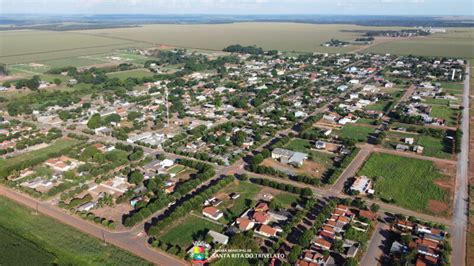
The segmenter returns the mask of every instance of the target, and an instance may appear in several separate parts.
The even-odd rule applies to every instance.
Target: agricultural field
[[[209,221],[203,218],[197,216],[202,215],[198,212],[195,216],[190,214],[184,217],[179,221],[176,222],[173,227],[169,228],[164,234],[158,237],[159,240],[166,244],[178,245],[183,248],[187,249],[191,246],[193,241],[200,237],[205,236],[208,230],[213,230],[219,232],[223,229],[223,226]]]
[[[0,265],[14,265],[20,261],[26,265],[52,265],[56,257],[52,254],[24,238],[13,233],[0,226],[0,239],[3,241],[0,241],[0,250],[8,250],[8,252],[2,252],[2,256],[0,258]]]
[[[31,259],[32,264],[23,264],[26,265],[49,265],[53,264],[62,265],[90,265],[94,264],[123,265],[149,265],[146,261],[140,259],[114,246],[110,245],[104,246],[101,241],[84,234],[73,228],[42,215],[32,214],[30,209],[1,197],[0,198],[0,239],[2,239],[0,246],[7,245],[8,252],[0,257],[0,264],[5,265],[9,265],[21,255],[21,261],[24,262]]]
[[[431,56],[442,56],[464,58],[474,58],[474,48],[472,44],[474,37],[474,29],[470,28],[447,28],[448,32],[446,33],[438,33],[430,36],[417,38],[397,39],[387,42],[380,43],[363,50],[363,52],[378,53],[387,53],[405,55],[414,54],[412,55]]]
[[[370,156],[357,175],[364,175],[376,179],[375,186],[376,196],[385,201],[391,202],[404,208],[436,215],[440,215],[445,216],[449,215],[449,208],[451,200],[451,191],[453,187],[453,179],[441,173],[437,166],[431,161],[422,160],[388,154],[375,153]],[[410,194],[410,197],[405,196]]]
[[[350,138],[354,139],[359,142],[365,142],[367,141],[369,136],[375,132],[375,128],[367,126],[366,126],[347,124],[342,129],[338,130],[334,130],[332,134],[336,134],[340,137],[346,138]]]
[[[2,44],[0,51],[0,62],[7,64],[11,64],[28,63],[38,61],[43,61],[57,59],[70,58],[78,56],[96,54],[110,52],[121,48],[136,47],[144,47],[144,44],[133,41],[110,38],[103,36],[96,36],[85,34],[79,32],[51,31],[43,31],[22,30],[18,31],[4,31],[0,32],[0,39],[5,40]]]

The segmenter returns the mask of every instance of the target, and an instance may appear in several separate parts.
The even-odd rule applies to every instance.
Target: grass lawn
[[[449,192],[441,188],[433,183],[434,180],[447,178],[435,168],[434,162],[416,159],[387,154],[383,154],[375,153],[370,156],[357,175],[365,175],[371,177],[378,177],[375,186],[376,195],[380,198],[388,200],[393,199],[395,204],[408,209],[429,213],[433,213],[428,207],[429,201],[433,200],[441,202],[445,204],[449,204]]]
[[[213,223],[202,218],[191,215],[187,215],[186,217],[183,217],[181,221],[177,221],[176,225],[170,228],[162,235],[157,238],[164,243],[169,243],[174,245],[178,245],[183,248],[187,248],[191,246],[193,241],[199,235],[207,233],[208,230],[213,230],[219,232],[223,229],[223,226]],[[201,215],[200,213],[196,213],[197,215]]]
[[[185,169],[186,167],[182,165],[175,165],[175,166],[169,169],[168,170],[167,172],[171,174],[177,174]]]
[[[136,78],[149,77],[153,76],[153,73],[149,71],[142,69],[135,69],[131,70],[123,71],[107,73],[107,76],[110,78],[118,78],[124,80],[128,78]]]
[[[259,186],[249,182],[240,182],[237,184],[233,183],[222,190],[220,190],[228,195],[233,192],[237,192],[241,195],[238,199],[234,200],[229,200],[223,201],[222,208],[218,208],[224,211],[224,218],[226,222],[230,222],[241,215],[245,210],[253,206],[255,202],[255,198],[261,189]]]
[[[274,196],[273,201],[284,208],[288,208],[300,198],[298,195],[285,192],[282,192]]]
[[[447,99],[443,99],[427,98],[423,98],[425,99],[421,102],[428,104],[433,104],[438,105],[449,106],[449,100]]]
[[[388,110],[388,108],[394,103],[391,101],[379,101],[373,104],[368,105],[366,108],[368,110],[378,111],[382,111],[383,112]]]
[[[334,157],[332,154],[320,152],[316,150],[311,150],[312,146],[309,140],[296,138],[290,141],[286,146],[285,144],[285,148],[294,151],[301,152],[310,154],[310,160],[320,163],[328,167],[332,165],[332,158]]]
[[[444,144],[442,139],[432,137],[423,135],[424,136],[420,136],[417,140],[417,144],[424,146],[423,155],[428,156],[447,159],[452,158],[452,154],[448,152],[446,152],[446,148]]]
[[[377,120],[373,119],[365,118],[361,118],[357,120],[356,124],[364,124],[371,125]]]
[[[432,110],[430,114],[431,117],[442,118],[446,120],[446,124],[449,126],[453,126],[457,124],[457,115],[458,111],[450,108],[446,106],[432,105]]]
[[[31,210],[21,205],[1,197],[0,198],[0,235],[1,242],[0,247],[3,245],[8,245],[8,252],[0,257],[0,264],[5,265],[2,261],[5,257],[9,259],[18,259],[12,265],[50,265],[54,264],[61,265],[147,265],[147,262],[132,255],[114,246],[110,245],[104,246],[100,240],[89,236],[71,227],[43,215],[32,215]],[[20,257],[16,257],[13,251],[22,253]],[[2,248],[0,250],[6,250]]]
[[[441,82],[441,88],[443,88],[443,91],[446,92],[453,94],[462,94],[463,88],[463,83],[451,82]]]
[[[371,127],[362,126],[360,125],[346,124],[342,129],[337,131],[332,131],[341,137],[346,138],[350,138],[354,139],[359,142],[366,142],[370,134],[374,133],[375,129]]]

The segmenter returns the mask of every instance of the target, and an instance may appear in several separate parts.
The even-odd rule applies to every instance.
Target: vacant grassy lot
[[[370,156],[357,175],[365,175],[371,177],[378,177],[375,186],[376,195],[380,198],[386,200],[393,200],[395,204],[408,209],[435,214],[441,214],[445,215],[449,208],[450,200],[449,192],[443,189],[434,183],[437,180],[444,180],[449,178],[440,173],[436,168],[433,162],[387,154],[374,153]],[[432,203],[440,208],[434,209],[429,207]]]
[[[431,117],[442,118],[446,120],[446,124],[449,126],[456,126],[457,124],[457,119],[458,111],[454,110],[447,106],[436,105],[432,105],[432,110],[430,114]]]
[[[0,226],[0,250],[7,252],[1,252],[0,261],[0,265],[49,265],[53,264],[54,260],[56,259],[54,255],[43,249],[37,246],[32,242],[7,230]]]
[[[367,110],[381,111],[383,112],[389,109],[392,104],[392,102],[390,101],[378,101],[377,103],[371,104],[366,107]]]
[[[67,151],[70,148],[81,143],[82,142],[74,139],[60,139],[55,142],[49,146],[45,148],[36,150],[3,160],[0,160],[0,173],[3,172],[2,170],[10,169],[25,162],[35,159],[41,158],[48,159],[49,154],[54,154]]]
[[[147,265],[148,263],[126,252],[111,245],[104,246],[100,240],[88,236],[75,229],[43,215],[32,215],[30,209],[1,197],[0,198],[0,227],[5,230],[0,231],[1,246],[9,242],[6,237],[16,240],[14,243],[10,242],[6,253],[17,252],[21,252],[22,257],[10,257],[14,254],[6,254],[1,251],[0,264],[5,265],[45,265],[49,264],[66,265]],[[5,255],[10,259],[17,258],[14,264],[1,263]]]
[[[423,155],[427,156],[440,158],[445,159],[451,159],[453,156],[449,150],[449,147],[446,147],[442,139],[429,136],[425,135],[420,135],[407,133],[393,132],[388,132],[384,141],[382,145],[386,148],[395,149],[397,144],[404,144],[403,139],[406,138],[414,138],[416,144],[420,145],[424,147]]]
[[[445,146],[442,139],[436,138],[429,136],[421,136],[416,140],[418,144],[424,146],[423,155],[435,157],[440,158],[449,159],[453,157],[452,153],[447,152],[449,147],[445,147]]]
[[[333,134],[336,134],[344,138],[350,138],[354,139],[359,142],[366,142],[370,134],[374,133],[375,129],[372,127],[364,126],[360,125],[346,124],[342,129],[337,131],[333,131]]]
[[[441,86],[443,89],[443,91],[452,94],[457,95],[461,95],[463,91],[463,83],[451,82],[443,82],[442,81]]]
[[[294,194],[291,194],[286,192],[282,192],[274,196],[273,200],[276,204],[281,206],[285,208],[288,208],[299,199],[299,196]]]
[[[237,183],[233,183],[228,186],[220,191],[227,196],[234,192],[239,193],[241,196],[235,200],[228,199],[223,202],[220,209],[224,211],[224,219],[226,222],[230,222],[241,215],[245,210],[251,207],[256,203],[255,198],[258,193],[261,189],[259,186],[249,182],[241,182]]]
[[[186,249],[192,246],[192,242],[199,236],[202,235],[204,236],[209,230],[213,230],[219,232],[223,229],[223,226],[213,223],[202,218],[191,215],[184,217],[181,221],[177,221],[176,225],[168,229],[168,231],[162,235],[157,238],[164,243],[168,243],[174,245],[178,245],[181,247]],[[201,215],[200,213],[196,215]]]
[[[128,78],[137,78],[148,77],[153,76],[153,73],[144,69],[134,69],[132,70],[124,71],[108,73],[106,74],[111,78],[118,78],[122,80],[124,80]]]

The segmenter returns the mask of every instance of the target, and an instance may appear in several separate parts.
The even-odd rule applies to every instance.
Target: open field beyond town
[[[343,47],[325,47],[320,45],[333,38],[345,41],[349,41],[362,36],[361,30],[398,30],[402,27],[372,27],[340,24],[336,25],[301,24],[295,23],[232,23],[230,24],[180,25],[160,24],[126,28],[55,32],[56,31],[38,31],[28,30],[0,32],[0,39],[5,40],[0,50],[0,62],[8,64],[39,62],[52,66],[83,66],[103,63],[103,59],[100,54],[109,53],[120,49],[134,47],[138,48],[160,46],[167,46],[209,50],[221,50],[228,45],[238,43],[245,45],[255,45],[269,50],[276,49],[284,51],[334,53],[360,51],[378,53],[407,54],[474,58],[474,49],[472,42],[474,32],[471,28],[449,29],[449,33],[439,33],[432,36],[403,39],[386,39],[374,42],[371,46],[355,45],[350,45]]]
[[[129,254],[111,245],[104,246],[100,240],[88,236],[68,226],[44,216],[32,213],[33,211],[0,196],[0,235],[5,248],[9,249],[8,256],[1,255],[0,260],[0,264],[10,265],[14,261],[18,262],[20,260],[26,263],[25,258],[29,259],[32,264],[41,265],[49,264],[72,265],[108,264],[121,265],[147,265],[148,263]],[[6,243],[2,240],[10,241]]]

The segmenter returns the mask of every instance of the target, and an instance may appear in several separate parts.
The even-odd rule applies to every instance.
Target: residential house
[[[223,212],[216,208],[212,206],[209,206],[204,208],[203,207],[202,214],[210,219],[217,220],[223,217]]]
[[[267,225],[263,224],[259,226],[259,228],[255,230],[256,233],[266,237],[276,237],[278,232],[278,230],[271,227]]]

